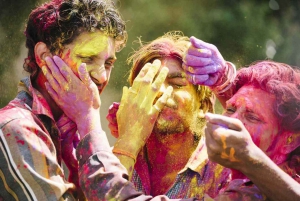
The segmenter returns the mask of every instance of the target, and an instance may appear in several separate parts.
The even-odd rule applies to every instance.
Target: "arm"
[[[249,133],[244,126],[239,120],[219,115],[207,114],[206,116],[208,121],[205,133],[209,159],[224,166],[238,170],[247,176],[259,189],[263,193],[271,200],[300,200],[300,184],[298,183],[282,170],[262,151],[254,144]]]
[[[72,192],[75,188],[74,184],[67,182],[64,178],[63,170],[61,168],[57,160],[56,150],[49,134],[43,126],[42,123],[29,112],[20,110],[21,111],[14,111],[23,116],[13,120],[1,127],[0,134],[1,149],[0,154],[0,182],[2,187],[0,193],[0,197],[6,200],[66,200],[75,200]]]
[[[153,197],[144,195],[140,192],[136,191],[132,183],[128,181],[128,176],[126,168],[121,164],[118,158],[114,155],[109,147],[109,144],[106,136],[104,132],[92,132],[84,137],[80,142],[77,148],[77,157],[79,160],[79,175],[82,188],[85,193],[88,200],[109,200],[122,201],[131,200],[148,201],[152,200],[159,201],[169,201],[170,199],[163,195],[152,198]],[[197,199],[181,199],[193,201]]]
[[[145,65],[134,81],[131,88],[124,87],[121,102],[117,114],[117,119],[119,135],[112,152],[116,154],[128,171],[130,178],[134,167],[136,158],[140,151],[144,146],[153,129],[155,123],[159,113],[166,103],[172,92],[172,87],[168,87],[164,93],[154,102],[160,92],[160,88],[168,73],[168,69],[164,66],[158,74],[158,72],[161,66],[161,62],[159,60],[155,60],[153,64],[149,63]],[[157,75],[156,79],[153,78]]]
[[[113,154],[109,145],[106,135],[101,129],[100,120],[97,125],[93,125],[88,134],[83,136],[76,149],[76,154],[79,164],[79,177],[80,185],[88,200],[135,200],[148,201],[153,200],[160,201],[168,201],[169,199],[164,195],[153,198],[150,196],[146,196],[141,193],[136,191],[132,183],[128,182],[128,177],[127,170]],[[50,94],[52,94],[55,101],[61,101],[59,104],[66,114],[72,115],[72,111],[76,114],[86,114],[88,119],[100,119],[99,111],[95,113],[88,111],[95,105],[100,105],[100,99],[94,99],[94,90],[98,90],[94,87],[88,87],[94,84],[92,83],[88,84],[80,81],[72,72],[68,71],[67,74],[71,74],[71,78],[68,82],[68,84],[76,83],[76,87],[70,86],[68,91],[61,90],[59,85],[56,91],[55,89],[55,82],[52,82],[53,78],[51,73],[46,68],[45,74],[49,82],[48,89],[50,89]],[[63,63],[54,63],[48,66],[53,74],[54,70],[58,74],[62,74],[61,70],[65,68]],[[92,93],[88,96],[82,96],[75,94],[79,87],[87,87]],[[146,107],[152,104],[151,100],[143,101],[142,105],[149,110],[153,111],[152,107]],[[87,81],[89,79],[87,70],[81,69],[79,76],[86,77]],[[76,102],[69,100],[74,98],[75,95],[78,98]],[[77,102],[80,102],[81,107],[76,107]],[[99,104],[90,104],[95,101],[99,101]],[[79,90],[82,95],[84,91]],[[83,118],[81,124],[85,123]],[[149,89],[150,91],[152,89],[150,84]],[[125,94],[129,92],[125,89]],[[63,103],[68,103],[68,105],[62,104]],[[194,199],[185,199],[188,200],[196,200]],[[88,130],[87,128],[82,130]]]

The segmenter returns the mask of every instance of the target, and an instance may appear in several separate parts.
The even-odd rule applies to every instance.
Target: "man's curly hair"
[[[110,0],[53,0],[40,6],[33,10],[29,16],[26,28],[24,33],[26,36],[26,46],[28,49],[28,56],[25,60],[24,65],[24,70],[34,75],[39,69],[35,60],[34,47],[39,42],[43,42],[46,44],[50,51],[54,53],[62,49],[64,45],[69,44],[81,33],[86,31],[91,32],[98,30],[103,31],[103,33],[114,38],[117,45],[117,51],[119,51],[125,46],[127,39],[127,33],[125,29],[125,23],[116,9],[114,3]]]

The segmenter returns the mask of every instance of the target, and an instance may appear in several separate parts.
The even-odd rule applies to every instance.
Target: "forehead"
[[[241,87],[235,95],[227,101],[227,104],[232,105],[239,107],[239,106],[243,106],[254,111],[255,112],[263,114],[265,116],[269,115],[274,114],[274,107],[275,101],[276,99],[274,94],[271,94],[261,89],[251,85],[246,85],[242,87]]]
[[[75,53],[82,54],[87,54],[86,56],[92,55],[96,55],[103,51],[109,51],[114,53],[115,51],[115,42],[113,38],[107,35],[100,31],[97,31],[93,32],[84,32],[75,38],[73,42],[69,45],[68,45]]]
[[[181,71],[183,71],[182,65],[182,61],[181,63],[177,58],[171,57],[168,57],[160,59],[162,63],[162,66],[164,66],[168,68],[169,69],[169,73]]]

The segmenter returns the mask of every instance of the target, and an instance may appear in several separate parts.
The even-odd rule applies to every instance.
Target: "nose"
[[[97,84],[101,84],[107,81],[107,76],[104,66],[101,66],[101,67],[90,72],[90,74],[92,78],[92,80],[96,82]]]

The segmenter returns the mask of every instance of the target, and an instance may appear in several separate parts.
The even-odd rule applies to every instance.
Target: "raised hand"
[[[257,149],[259,149],[252,140],[251,136],[244,126],[242,122],[237,119],[215,114],[206,113],[207,127],[205,130],[205,134],[207,150],[209,159],[222,165],[233,169],[242,170],[245,165],[251,160],[251,158]]]
[[[190,39],[191,44],[183,58],[183,63],[184,61],[183,67],[187,73],[187,77],[190,82],[194,84],[210,86],[214,86],[220,84],[222,80],[223,75],[226,69],[226,63],[222,56],[218,50],[217,47],[211,44],[207,43],[192,36]]]
[[[143,68],[135,79],[131,88],[124,87],[121,101],[117,115],[118,129],[119,137],[115,145],[114,152],[117,153],[116,149],[124,151],[125,149],[127,153],[131,153],[133,157],[136,157],[139,151],[144,145],[151,133],[159,113],[166,103],[171,94],[173,89],[171,86],[166,89],[161,96],[157,99],[158,94],[159,96],[161,86],[165,80],[168,73],[168,68],[164,67],[158,72],[161,66],[160,60],[156,60],[152,63],[147,63]],[[155,76],[157,76],[155,80]]]
[[[46,88],[53,99],[57,104],[70,119],[76,123],[79,132],[81,137],[93,130],[101,130],[100,117],[99,113],[100,105],[101,104],[98,90],[96,86],[91,79],[84,63],[79,66],[79,73],[78,71],[79,78],[73,72],[66,64],[62,59],[57,56],[53,56],[53,58],[47,57],[45,59],[47,66],[43,66],[42,69],[43,72],[48,81],[45,84]]]

